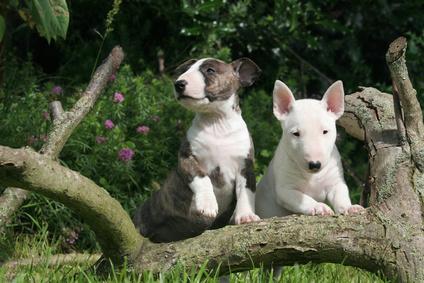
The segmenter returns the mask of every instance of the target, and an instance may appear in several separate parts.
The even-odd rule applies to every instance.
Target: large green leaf
[[[65,0],[32,0],[27,2],[30,7],[31,14],[36,24],[36,27],[41,36],[45,37],[49,43],[51,39],[55,39],[59,36],[65,39],[67,31],[69,22],[69,13],[67,5]]]
[[[0,42],[1,42],[5,32],[6,27],[5,25],[5,21],[3,17],[3,16],[0,15]]]

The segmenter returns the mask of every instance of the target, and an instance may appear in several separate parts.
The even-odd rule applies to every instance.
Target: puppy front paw
[[[352,205],[347,208],[340,213],[347,215],[352,214],[356,214],[361,212],[366,209],[360,205],[356,204]]]
[[[334,215],[334,213],[332,209],[326,204],[321,202],[318,202],[316,205],[309,210],[309,215],[313,215],[328,216]]]
[[[255,213],[251,212],[250,213],[246,213],[237,215],[235,216],[234,221],[236,225],[242,224],[259,221],[261,219]]]
[[[216,199],[214,195],[210,196],[206,195],[201,195],[199,196],[195,196],[194,198],[190,209],[192,214],[206,217],[210,218],[214,218],[217,216],[218,212],[218,204]]]

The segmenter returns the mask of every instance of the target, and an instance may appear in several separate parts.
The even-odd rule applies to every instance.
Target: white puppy
[[[258,185],[256,196],[256,213],[262,218],[277,216],[283,216],[295,213],[309,215],[331,215],[335,213],[341,213],[345,214],[356,213],[364,208],[359,205],[352,205],[349,196],[348,188],[343,177],[343,170],[339,153],[335,145],[336,135],[336,120],[341,117],[344,111],[344,93],[342,81],[337,81],[328,88],[321,101],[312,99],[295,100],[291,91],[283,82],[276,80],[273,95],[273,113],[281,123],[283,130],[283,134],[271,163]],[[325,202],[329,203],[332,207],[328,206]]]

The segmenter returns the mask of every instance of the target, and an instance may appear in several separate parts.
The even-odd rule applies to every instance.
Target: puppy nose
[[[321,163],[318,161],[314,162],[312,161],[308,163],[309,168],[311,171],[315,171],[320,169],[321,167]]]
[[[185,88],[186,84],[187,86],[187,81],[185,80],[177,80],[174,84],[175,90],[179,93],[180,93],[184,92]]]

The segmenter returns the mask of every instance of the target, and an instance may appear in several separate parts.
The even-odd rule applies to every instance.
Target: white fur
[[[283,135],[273,158],[267,170],[258,185],[256,196],[256,211],[261,218],[276,216],[283,216],[294,213],[313,215],[330,215],[334,213],[332,209],[323,202],[327,201],[333,208],[336,213],[354,213],[364,208],[357,205],[352,206],[347,187],[344,180],[342,167],[339,153],[335,145],[336,133],[335,121],[343,114],[344,107],[342,82],[338,81],[329,88],[321,101],[309,99],[296,101],[288,87],[280,81],[276,81],[274,91],[274,114],[281,123],[283,130]],[[316,171],[309,170],[308,163],[318,161],[322,164],[320,170]]]
[[[197,214],[202,215],[213,218],[217,216],[218,212],[218,204],[216,199],[214,193],[213,187],[210,179],[208,176],[202,177],[195,176],[193,180],[189,185],[190,188],[193,192],[193,197],[191,205],[191,212]]]
[[[220,188],[215,187],[213,188],[218,204],[220,213],[225,211],[232,202],[234,190],[234,185],[233,181],[236,181],[236,192],[237,202],[234,219],[238,219],[245,216],[254,215],[254,197],[245,195],[251,190],[246,188],[246,181],[243,182],[240,173],[250,149],[250,140],[248,130],[246,125],[240,114],[234,111],[213,114],[197,113],[192,125],[188,131],[187,138],[191,146],[192,151],[203,169],[209,174],[218,166],[226,184]],[[235,98],[233,94],[231,98],[220,103],[225,103],[222,108],[232,107]]]
[[[255,197],[255,193],[249,189],[246,189],[246,181],[245,177],[244,177],[239,174],[236,180],[236,188],[237,202],[235,210],[233,222],[238,225],[239,224],[247,223],[257,221],[261,219],[255,214],[254,209]]]
[[[190,67],[187,71],[180,75],[177,81],[182,80],[186,80],[187,84],[185,87],[185,94],[188,96],[199,99],[199,98],[203,98],[205,97],[204,93],[205,83],[204,78],[202,74],[199,70],[199,68],[205,60],[209,59],[207,58],[199,60],[191,66]]]

